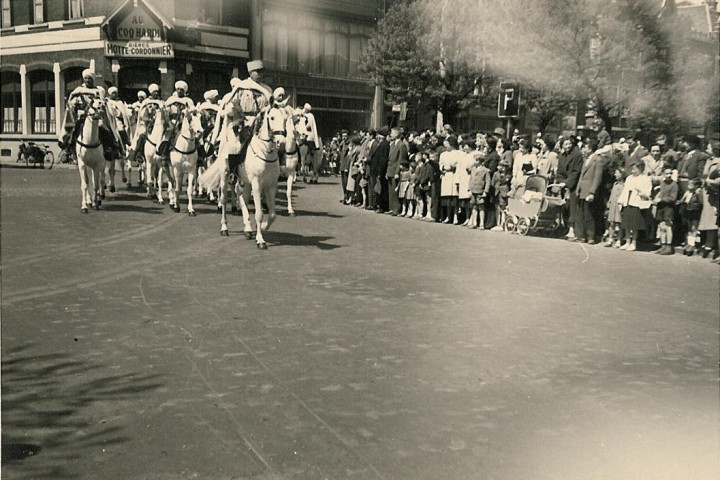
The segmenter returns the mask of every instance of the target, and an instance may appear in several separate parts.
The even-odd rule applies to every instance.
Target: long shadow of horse
[[[269,231],[264,233],[265,238],[268,244],[274,246],[302,246],[315,247],[321,250],[333,250],[341,247],[341,245],[326,242],[334,237],[327,236],[305,236],[293,233],[274,231]]]
[[[335,218],[344,218],[344,215],[339,215],[321,211],[296,210],[295,211],[296,215],[299,216],[320,217]]]
[[[157,214],[161,214],[165,209],[161,207],[151,207],[134,205],[122,204],[114,203],[106,201],[102,203],[101,209],[110,212],[133,212],[140,213]]]
[[[2,423],[2,467],[8,478],[32,479],[57,479],[80,478],[80,474],[71,470],[75,460],[87,455],[88,451],[102,446],[126,443],[132,440],[119,426],[107,426],[102,422],[89,425],[86,409],[96,403],[128,402],[162,386],[157,375],[149,375],[133,372],[116,375],[104,375],[105,366],[81,361],[66,353],[35,355],[31,354],[32,344],[2,351]]]

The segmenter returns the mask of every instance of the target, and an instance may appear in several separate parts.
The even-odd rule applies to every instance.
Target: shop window
[[[32,0],[33,9],[32,12],[33,23],[36,24],[45,23],[45,0]]]
[[[7,28],[12,26],[12,17],[11,4],[11,0],[1,0],[2,14],[2,28]]]
[[[83,18],[84,16],[84,4],[83,0],[67,0],[67,19],[69,20]]]
[[[31,97],[32,133],[55,133],[55,107],[54,76],[51,71],[43,70],[40,70],[30,73],[31,93]]]
[[[21,114],[22,108],[21,81],[20,74],[15,72],[2,72],[0,75],[0,94],[2,109],[0,113],[2,116],[2,121],[0,125],[2,129],[0,133],[20,133],[22,130],[22,121]]]

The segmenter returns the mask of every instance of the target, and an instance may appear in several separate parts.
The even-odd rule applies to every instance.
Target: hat
[[[309,103],[305,103],[303,109],[309,112],[312,108],[310,104]]]
[[[283,87],[277,87],[273,92],[274,104],[280,106],[284,106],[288,103],[286,102],[290,99],[286,95],[286,93]]]
[[[389,132],[387,127],[382,127],[377,131],[377,135],[381,135],[382,136],[387,137]]]
[[[153,83],[148,86],[148,90],[150,93],[159,92],[159,87],[157,84]]]
[[[143,99],[146,98],[147,98],[147,93],[144,92],[146,91],[141,90],[137,92],[137,94],[138,98],[142,97]]]
[[[217,97],[219,94],[219,92],[217,90],[213,89],[214,90],[209,90],[204,93],[204,99],[208,101],[213,99]]]
[[[174,85],[175,89],[182,89],[186,91],[188,90],[188,85],[185,81],[179,80],[180,81],[176,81]]]
[[[83,78],[90,77],[94,77],[94,72],[90,69],[89,68],[83,70],[82,75]]]
[[[112,86],[108,88],[108,94],[116,93],[118,92],[118,88],[114,86]]]
[[[499,127],[498,127],[494,129],[493,134],[501,136],[503,136],[505,135],[505,131],[503,128]]]
[[[262,60],[252,60],[247,63],[247,68],[249,73],[250,72],[264,69],[264,66]]]

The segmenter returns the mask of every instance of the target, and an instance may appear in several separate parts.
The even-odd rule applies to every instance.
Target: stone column
[[[64,79],[61,73],[60,64],[56,61],[53,65],[55,92],[55,134],[62,135],[61,131],[62,127],[64,111],[63,112],[64,102]]]
[[[32,130],[30,127],[30,110],[32,107],[30,101],[30,86],[28,80],[27,70],[25,64],[21,64],[20,68],[21,82],[21,107],[22,135],[25,136],[29,135]]]

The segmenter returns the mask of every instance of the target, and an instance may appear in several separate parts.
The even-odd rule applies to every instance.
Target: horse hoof
[[[88,208],[84,207],[81,208],[81,213],[86,214],[89,212]]]
[[[132,184],[128,182],[127,184],[127,188],[128,190],[132,189]]]
[[[188,214],[190,216],[195,217],[197,215],[195,211],[189,211]]]
[[[257,248],[261,250],[267,250],[267,244],[264,242],[257,244]]]
[[[229,231],[225,230],[221,230],[221,236],[228,237],[229,235]]]
[[[244,232],[244,234],[245,238],[249,240],[254,238],[256,236],[252,233],[254,232]]]
[[[100,209],[100,205],[96,205],[92,208],[94,208],[94,210],[99,211]]]
[[[122,177],[122,181],[123,183],[127,183],[127,179],[126,177]]]
[[[181,210],[179,206],[175,206],[171,208],[177,213],[179,213]]]
[[[236,206],[232,206],[234,207],[231,207],[231,213],[236,214],[238,212],[238,208]]]
[[[296,213],[294,212],[288,212],[288,216],[291,217],[296,217]]]
[[[113,193],[116,191],[114,184],[113,186],[110,186],[109,189],[110,192]]]

